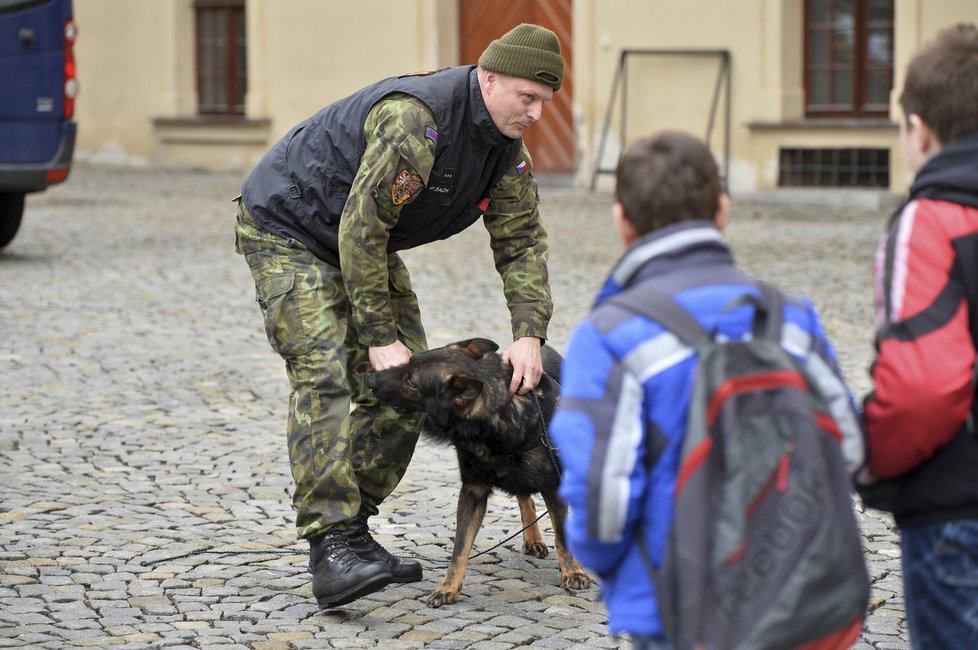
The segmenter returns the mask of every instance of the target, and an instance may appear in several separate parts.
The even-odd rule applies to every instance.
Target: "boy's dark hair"
[[[972,24],[961,23],[941,31],[936,38],[922,47],[909,63],[903,89],[899,101],[906,118],[915,113],[932,129],[943,145],[967,135],[978,131],[978,27]]]
[[[718,209],[722,188],[717,165],[708,147],[700,140],[686,133],[671,131],[664,131],[637,141],[627,148],[617,165],[615,199],[621,204],[628,219],[640,236],[673,223],[688,220],[713,220]]]

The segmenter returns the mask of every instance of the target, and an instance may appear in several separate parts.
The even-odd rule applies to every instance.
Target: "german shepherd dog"
[[[545,374],[538,385],[527,395],[510,395],[509,386],[514,369],[502,360],[495,342],[475,337],[415,355],[406,365],[370,374],[366,382],[380,400],[401,412],[426,412],[423,433],[430,439],[455,446],[462,483],[457,509],[456,533],[451,560],[442,584],[427,601],[434,607],[454,603],[461,591],[469,556],[484,518],[490,493],[496,488],[517,497],[524,529],[523,553],[543,559],[548,552],[538,525],[532,494],[541,493],[551,519],[564,589],[585,589],[591,587],[591,580],[565,546],[563,528],[568,507],[558,496],[560,476],[557,456],[545,432],[558,400],[561,355],[547,345],[542,350]]]

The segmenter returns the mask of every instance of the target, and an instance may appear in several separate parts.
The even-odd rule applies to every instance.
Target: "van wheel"
[[[0,192],[0,248],[4,247],[12,241],[20,226],[23,214],[25,193],[6,193]]]

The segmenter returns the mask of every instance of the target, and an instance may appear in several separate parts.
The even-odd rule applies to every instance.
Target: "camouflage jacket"
[[[243,195],[246,205],[264,229],[300,240],[323,260],[342,268],[361,345],[383,346],[396,340],[396,329],[389,300],[387,254],[451,236],[483,217],[511,315],[514,338],[529,336],[545,337],[552,310],[547,271],[547,236],[539,217],[537,187],[532,172],[532,162],[521,142],[505,138],[494,125],[482,99],[473,67],[447,69],[428,76],[395,78],[379,82],[327,108],[292,130],[263,160],[245,183]]]

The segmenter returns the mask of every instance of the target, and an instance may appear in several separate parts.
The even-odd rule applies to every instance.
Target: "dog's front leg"
[[[523,533],[524,544],[523,545],[523,553],[529,555],[539,558],[545,558],[548,554],[548,550],[537,522],[537,517],[534,499],[532,496],[518,496],[517,499],[521,515],[521,520],[524,528]]]
[[[564,536],[564,528],[567,512],[567,507],[564,501],[560,499],[556,492],[543,492],[543,497],[548,509],[554,531],[554,544],[558,558],[562,580],[562,587],[566,589],[587,589],[591,587],[592,583],[591,579],[566,547]]]
[[[482,524],[486,511],[490,487],[482,484],[463,484],[458,500],[456,532],[451,560],[442,584],[427,601],[434,607],[454,603],[461,590],[468,561],[477,533]]]

